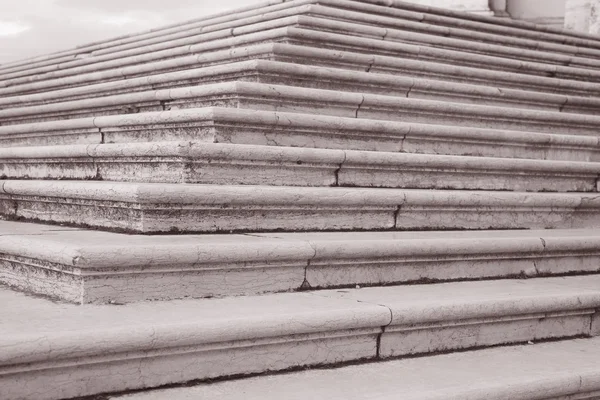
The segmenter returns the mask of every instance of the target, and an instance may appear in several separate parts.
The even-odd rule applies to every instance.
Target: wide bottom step
[[[0,288],[1,311],[0,358],[0,397],[4,400],[22,399],[53,400],[102,393],[154,387],[170,384],[318,365],[328,365],[540,340],[592,336],[598,333],[597,311],[600,307],[600,274],[595,276],[454,283],[277,294],[263,296],[143,303],[119,306],[75,305],[56,303]]]
[[[306,371],[274,376],[266,376],[185,387],[111,396],[108,400],[194,400],[198,399],[257,400],[281,399],[292,400],[392,400],[442,400],[457,399],[480,400],[591,400],[600,398],[600,365],[597,360],[600,355],[600,338],[592,338],[490,349],[427,357],[366,364],[335,369]]]

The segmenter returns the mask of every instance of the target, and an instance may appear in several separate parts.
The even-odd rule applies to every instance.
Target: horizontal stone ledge
[[[5,221],[0,223],[0,247],[4,260],[0,265],[0,282],[19,289],[78,303],[126,303],[145,300],[165,300],[289,291],[311,288],[347,287],[415,282],[547,276],[558,274],[588,274],[599,270],[600,238],[594,230],[419,232],[270,233],[250,235],[228,235],[136,236]]]
[[[89,116],[126,114],[167,109],[197,108],[214,106],[269,111],[277,111],[321,114],[353,118],[362,118],[446,125],[544,132],[560,130],[562,134],[589,135],[596,136],[600,118],[595,115],[589,115],[456,103],[363,93],[358,93],[247,82],[226,82],[216,84],[149,91],[109,96],[93,99],[70,101],[31,107],[24,107],[0,110],[0,122],[6,126],[14,124],[49,121],[64,118],[75,118]]]
[[[534,92],[522,90],[500,88],[392,75],[381,73],[376,74],[342,69],[303,65],[267,60],[252,60],[221,65],[116,81],[27,95],[0,98],[0,110],[21,107],[32,107],[67,101],[84,100],[110,95],[224,82],[239,81],[254,82],[343,91],[390,95],[421,99],[438,100],[485,105],[494,105],[561,112],[565,111],[579,113],[596,114],[600,108],[600,101],[594,98]]]
[[[598,138],[594,137],[499,130],[337,117],[323,115],[211,107],[205,108],[67,120],[5,126],[0,128],[0,142],[4,147],[17,146],[40,146],[84,143],[117,143],[159,141],[185,141],[282,146],[407,152],[517,158],[552,159],[578,161],[600,161]]]
[[[0,149],[0,175],[5,179],[88,179],[111,181],[298,186],[329,186],[495,190],[567,192],[571,191],[588,192],[595,191],[600,171],[600,163],[581,163],[570,161],[554,161],[431,155],[322,149],[193,142],[156,142],[112,144],[31,147]]]
[[[4,304],[15,304],[3,318],[5,330],[0,342],[6,350],[0,358],[0,380],[3,397],[8,399],[43,394],[40,400],[46,400],[163,385],[173,383],[323,364],[333,364],[355,360],[384,358],[394,355],[460,349],[545,339],[594,335],[595,311],[600,305],[600,292],[589,284],[598,284],[596,277],[586,277],[584,289],[578,276],[559,279],[547,278],[539,280],[454,283],[428,286],[394,287],[298,294],[294,293],[238,298],[181,301],[158,304],[132,304],[119,307],[89,306],[82,313],[73,305],[59,305],[5,290],[0,291]],[[49,385],[67,377],[71,377],[68,385]],[[110,368],[110,374],[98,374],[97,367]],[[32,333],[22,333],[26,323]],[[418,330],[421,340],[417,342],[413,337]],[[436,323],[430,321],[435,315]]]
[[[117,182],[5,180],[1,182],[0,213],[4,218],[42,221],[146,233],[185,232],[252,232],[269,230],[296,231],[321,230],[415,230],[574,228],[590,228],[600,224],[600,198],[595,194],[575,193],[570,194],[467,191],[418,190],[356,188],[201,185],[116,183]]]

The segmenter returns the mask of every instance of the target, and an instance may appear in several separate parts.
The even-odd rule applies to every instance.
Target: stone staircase
[[[600,318],[600,41],[592,36],[524,23],[421,6],[396,1],[294,0],[267,4],[6,65],[0,67],[0,353],[0,399],[55,400],[91,396],[95,399],[447,399],[576,400],[600,398]],[[274,374],[312,367],[309,371]]]

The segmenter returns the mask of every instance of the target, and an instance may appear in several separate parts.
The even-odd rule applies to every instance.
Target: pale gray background
[[[0,64],[10,61],[70,48],[75,46],[124,34],[151,29],[176,22],[188,20],[250,4],[264,2],[259,0],[81,0],[0,0]]]

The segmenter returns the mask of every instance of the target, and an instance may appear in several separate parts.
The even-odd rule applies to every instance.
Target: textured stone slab
[[[6,221],[0,223],[0,282],[28,291],[79,303],[124,303],[142,300],[162,300],[192,297],[219,296],[295,290],[302,288],[324,288],[409,282],[491,278],[597,272],[600,258],[600,240],[595,230],[501,231],[467,232],[403,232],[327,233],[228,235],[138,236]]]
[[[52,145],[86,143],[121,143],[155,141],[187,141],[341,149],[465,155],[515,158],[531,158],[582,161],[600,161],[598,139],[593,137],[509,131],[350,118],[294,113],[247,110],[228,108],[204,108],[120,116],[90,118],[0,127],[0,142],[4,147]]]
[[[579,289],[580,277],[522,281],[500,281],[319,292],[302,294],[286,294],[255,297],[136,304],[123,306],[74,306],[54,303],[1,289],[3,330],[0,342],[6,350],[0,357],[0,393],[6,400],[36,396],[41,400],[157,386],[166,384],[307,365],[326,364],[387,356],[377,351],[394,345],[395,334],[387,329],[420,327],[440,338],[444,348],[456,348],[535,339],[543,337],[564,337],[593,334],[591,329],[593,314],[600,305],[600,292],[596,289]],[[484,327],[497,324],[498,318],[507,324],[508,335],[502,338],[484,335],[474,337],[467,334],[444,335],[444,324],[460,330],[461,322]],[[513,329],[509,321],[527,321],[532,325],[529,330]],[[597,283],[598,277],[584,277]],[[574,316],[581,319],[580,323],[573,323]]]
[[[589,228],[598,226],[600,217],[600,199],[596,194],[573,193],[566,194],[538,193],[347,188],[204,185],[146,184],[106,182],[7,180],[1,182],[0,213],[5,218],[43,221],[123,230],[142,233],[165,232],[247,232],[271,230],[302,231],[308,230],[459,229]]]
[[[196,400],[202,398],[221,400],[261,400],[285,398],[289,400],[320,399],[343,400],[363,400],[374,395],[380,400],[397,399],[400,392],[405,400],[445,400],[453,398],[479,400],[530,400],[595,399],[600,392],[600,371],[597,360],[600,355],[600,339],[592,338],[510,347],[506,347],[428,357],[422,357],[325,370],[304,371],[273,376],[265,376],[170,389],[159,389],[132,394],[110,396],[110,400]]]
[[[596,191],[596,182],[600,173],[600,164],[535,160],[430,155],[321,149],[192,142],[156,142],[142,143],[33,147],[0,149],[0,176],[6,179],[73,179],[142,182],[303,186],[329,186],[452,189],[582,192]]]
[[[463,83],[453,83],[430,79],[414,78],[380,73],[376,74],[336,68],[330,68],[267,60],[252,60],[221,65],[129,79],[33,94],[0,98],[0,107],[6,109],[20,107],[27,107],[81,99],[97,98],[102,96],[145,91],[155,89],[181,87],[210,83],[236,81],[244,81],[354,92],[380,94],[425,99],[450,101],[455,102],[554,111],[558,112],[563,111],[594,114],[600,109],[600,102],[594,98],[562,95],[474,85]]]

